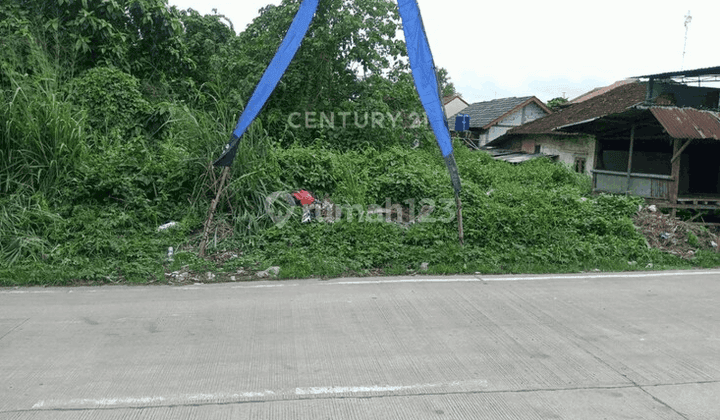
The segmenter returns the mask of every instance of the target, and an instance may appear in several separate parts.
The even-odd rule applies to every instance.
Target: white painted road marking
[[[571,279],[603,279],[636,278],[684,276],[717,275],[720,280],[720,271],[689,271],[685,272],[654,272],[632,273],[596,274],[584,274],[570,275],[564,274],[531,276],[529,275],[514,277],[505,277],[501,275],[486,277],[477,276],[469,277],[423,278],[382,279],[374,280],[327,281],[318,284],[326,286],[341,285],[391,284],[394,283],[444,283],[467,282],[488,282],[521,281],[556,280]],[[270,285],[243,285],[231,286],[231,288],[247,289],[258,288],[270,288],[291,287],[298,286],[298,283],[281,283]]]
[[[454,389],[459,388],[468,389],[486,388],[489,383],[485,380],[476,380],[472,381],[458,381],[447,383],[423,384],[410,385],[366,386],[314,387],[296,388],[288,390],[273,391],[268,390],[253,392],[204,394],[196,394],[181,396],[153,396],[139,397],[105,398],[96,399],[84,398],[61,400],[56,399],[39,401],[33,405],[31,409],[82,408],[128,406],[153,404],[158,405],[179,405],[185,403],[195,404],[204,402],[210,404],[252,398],[307,396],[325,396],[341,394],[353,394],[384,393],[400,391],[414,391],[418,392],[436,388]]]
[[[602,274],[577,274],[573,275],[563,274],[530,276],[506,277],[502,275],[494,275],[487,277],[476,276],[470,277],[424,278],[381,279],[377,280],[324,281],[318,284],[326,286],[343,285],[383,284],[400,283],[443,283],[466,282],[488,282],[521,281],[556,280],[571,279],[605,279],[663,277],[676,276],[680,277],[710,275],[716,275],[720,280],[720,270],[714,271],[695,271],[661,272],[624,273]],[[253,289],[296,287],[307,283],[291,283],[289,279],[272,284],[231,285],[230,289]],[[20,294],[37,293],[48,294],[64,292],[69,293],[73,291],[58,289],[56,290],[0,290],[0,294]],[[204,289],[210,286],[223,286],[230,283],[222,284],[208,284],[178,287],[172,290],[192,291]],[[90,293],[97,292],[97,289],[77,289]]]
[[[669,273],[665,272],[628,274],[594,274],[572,275],[531,276],[513,277],[501,277],[497,276],[489,277],[455,278],[424,278],[402,279],[377,280],[363,281],[344,281],[329,284],[345,285],[354,284],[409,283],[436,282],[485,282],[518,281],[552,280],[575,279],[596,279],[619,278],[640,278],[651,277],[708,275],[715,274],[720,280],[720,271],[706,271],[704,272],[673,272]]]

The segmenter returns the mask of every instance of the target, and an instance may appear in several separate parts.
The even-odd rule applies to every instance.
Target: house
[[[720,210],[720,135],[720,89],[707,86],[707,81],[720,81],[720,67],[653,74],[636,77],[632,83],[624,83],[606,92],[572,105],[566,109],[534,122],[512,130],[496,142],[504,147],[512,146],[521,150],[533,147],[546,153],[557,148],[561,160],[575,165],[576,169],[591,173],[595,192],[625,193],[643,197],[661,207],[673,209]]]
[[[598,192],[627,193],[643,197],[667,209],[720,210],[720,147],[720,89],[701,85],[703,81],[716,80],[720,77],[720,67],[638,76],[641,80],[645,79],[646,97],[644,101],[621,112],[558,127],[558,131],[580,132],[593,135],[596,140],[594,168],[592,172],[594,190]]]
[[[629,107],[644,102],[646,95],[646,87],[637,81],[620,85],[599,95],[572,105],[559,111],[511,129],[504,135],[490,142],[485,146],[490,147],[522,151],[529,153],[542,153],[559,156],[557,160],[575,168],[578,172],[590,174],[595,165],[595,138],[591,135],[577,132],[555,131],[558,127],[624,111]]]
[[[448,119],[452,116],[458,113],[470,105],[458,94],[454,95],[443,97],[443,105],[445,109],[445,115]]]
[[[489,101],[474,103],[459,112],[470,116],[470,132],[474,146],[480,147],[501,136],[513,128],[537,119],[552,113],[543,102],[533,96],[496,99]],[[448,119],[452,129],[456,113]]]

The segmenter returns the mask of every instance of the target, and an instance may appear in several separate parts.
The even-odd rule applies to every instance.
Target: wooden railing
[[[628,193],[632,195],[648,198],[663,200],[670,200],[670,190],[674,180],[671,176],[663,175],[621,172],[602,170],[591,170],[593,179],[593,191],[620,194]]]

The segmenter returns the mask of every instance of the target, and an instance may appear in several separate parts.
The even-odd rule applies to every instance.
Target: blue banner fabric
[[[398,0],[400,16],[401,16],[410,65],[417,90],[440,149],[450,173],[453,186],[456,192],[460,192],[460,180],[454,157],[447,119],[445,115],[440,96],[440,91],[432,54],[422,21],[420,11],[416,0]]]
[[[214,162],[214,166],[232,166],[240,139],[262,109],[295,55],[308,30],[317,9],[319,0],[304,0],[299,9],[286,35],[274,57],[266,70],[239,119],[230,141],[219,158]]]
[[[416,0],[399,0],[399,6],[411,68],[417,90],[423,105],[428,115],[428,119],[437,139],[439,146],[444,157],[452,153],[452,147],[440,96],[433,58],[425,32],[420,13]]]

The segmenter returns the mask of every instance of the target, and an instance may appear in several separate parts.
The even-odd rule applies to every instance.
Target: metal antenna
[[[684,61],[686,52],[686,48],[688,33],[689,27],[692,20],[692,17],[689,10],[688,13],[685,17],[684,25],[685,27],[685,34],[683,50],[681,69],[682,71],[684,68]]]

